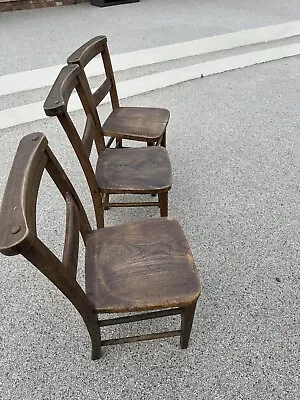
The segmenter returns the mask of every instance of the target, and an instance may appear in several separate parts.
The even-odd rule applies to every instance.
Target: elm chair
[[[168,192],[171,187],[171,164],[167,150],[161,146],[133,148],[105,148],[103,133],[96,109],[93,103],[91,92],[86,82],[81,78],[81,71],[79,65],[68,65],[63,68],[57,78],[44,104],[45,113],[49,116],[57,116],[74,149],[86,177],[93,199],[98,228],[103,226],[103,218],[100,210],[100,196],[104,197],[104,208],[117,207],[158,206],[162,217],[168,216]],[[77,92],[86,115],[86,122],[82,140],[68,112],[68,104],[71,93],[75,88]],[[109,202],[109,194],[149,194],[158,195],[158,201],[129,202],[115,203]],[[89,159],[93,143],[95,143],[98,154],[97,166],[94,170]]]
[[[196,303],[200,294],[200,283],[196,267],[186,238],[178,222],[174,219],[158,218],[111,227],[92,230],[81,202],[68,178],[49,147],[46,137],[40,132],[25,136],[20,143],[11,170],[5,190],[0,212],[0,252],[9,256],[21,254],[39,270],[70,300],[82,317],[89,333],[92,345],[92,359],[99,359],[102,346],[176,336],[180,336],[181,348],[187,348],[191,331]],[[66,203],[66,230],[62,260],[58,259],[38,237],[36,227],[36,202],[41,179],[44,169],[48,172],[64,198]],[[121,338],[102,340],[100,328],[107,326],[168,316],[181,313],[181,328],[173,331]],[[76,281],[78,258],[79,232],[85,244],[85,292]],[[109,319],[99,319],[97,314],[108,313],[127,313],[131,312],[146,312]]]
[[[94,103],[97,107],[108,93],[110,94],[112,109],[111,113],[103,124],[103,131],[105,136],[111,137],[107,144],[108,148],[116,137],[117,147],[122,147],[122,139],[132,140],[146,142],[148,146],[159,145],[166,147],[166,130],[170,117],[170,113],[167,109],[139,107],[120,107],[115,80],[107,44],[107,38],[104,36],[99,36],[90,40],[75,51],[67,60],[68,64],[78,64],[82,71],[83,78],[87,79],[84,70],[91,60],[100,54],[103,62],[106,79],[93,94]]]

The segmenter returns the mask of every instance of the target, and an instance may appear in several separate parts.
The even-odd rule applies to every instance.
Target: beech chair
[[[127,223],[117,226],[92,230],[82,204],[71,183],[49,147],[46,137],[41,133],[34,133],[24,137],[20,143],[10,173],[4,194],[0,212],[0,252],[9,256],[21,254],[46,276],[73,304],[84,320],[92,342],[92,359],[99,359],[101,352],[101,346],[176,336],[180,336],[181,348],[187,348],[192,326],[196,303],[200,294],[200,283],[196,267],[187,241],[179,224],[175,219],[159,218],[139,222]],[[66,201],[66,231],[62,261],[58,259],[38,237],[36,227],[36,206],[38,192],[42,175],[45,168]],[[173,331],[121,338],[101,340],[100,328],[107,326],[168,316],[176,314],[181,314],[181,329]],[[79,232],[85,244],[85,293],[76,280],[79,240]],[[127,313],[129,312],[146,312],[138,315],[123,316],[111,319],[98,319],[99,313]]]
[[[86,81],[82,79],[80,67],[76,65],[68,65],[63,68],[57,78],[44,104],[45,113],[49,116],[56,116],[59,120],[73,147],[83,170],[89,186],[93,200],[98,228],[103,226],[103,217],[100,211],[100,196],[104,196],[104,208],[117,207],[158,206],[162,217],[168,216],[168,192],[171,188],[172,180],[171,164],[167,150],[161,146],[134,148],[106,148],[102,129],[95,106],[94,106],[91,93]],[[68,112],[68,104],[71,92],[76,89],[83,106],[86,116],[86,122],[82,140]],[[158,201],[130,202],[109,202],[109,194],[149,194],[158,195]],[[97,164],[94,170],[89,159],[93,143],[95,143],[98,154]]]
[[[113,110],[106,120],[103,124],[103,129],[104,135],[113,138],[107,143],[108,148],[116,137],[117,147],[122,147],[122,139],[132,140],[146,142],[148,146],[159,145],[166,147],[166,130],[170,117],[170,113],[167,109],[139,107],[120,107],[114,75],[107,43],[107,38],[104,36],[99,36],[90,40],[75,51],[67,60],[68,64],[76,64],[80,66],[84,80],[86,81],[85,68],[97,55],[101,54],[105,72],[106,79],[93,94],[94,103],[97,107],[109,92]]]

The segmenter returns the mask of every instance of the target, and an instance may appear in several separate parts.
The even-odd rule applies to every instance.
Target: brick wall
[[[90,1],[88,0],[0,0],[0,12],[29,9],[38,8],[52,7],[56,6],[76,4]]]

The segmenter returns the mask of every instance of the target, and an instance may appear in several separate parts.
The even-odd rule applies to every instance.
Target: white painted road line
[[[112,56],[112,63],[115,71],[127,70],[127,69],[193,56],[200,55],[216,51],[220,51],[259,43],[272,41],[300,35],[300,20],[292,22],[247,30],[186,42],[154,48],[116,55]],[[49,67],[0,76],[0,96],[43,87],[51,86],[54,82],[59,72],[63,65]],[[89,77],[99,75],[103,73],[100,61],[96,59],[89,64],[86,72]]]
[[[206,62],[150,75],[131,80],[120,82],[118,85],[119,98],[126,98],[179,83],[199,78],[202,76],[208,76],[249,66],[293,56],[300,55],[300,43],[290,45],[282,46],[260,51],[245,53],[243,54]],[[43,109],[43,102],[37,102],[26,105],[1,111],[0,112],[0,129],[3,129],[22,124],[46,118]],[[81,109],[81,105],[77,97],[70,98],[69,111],[75,111]]]

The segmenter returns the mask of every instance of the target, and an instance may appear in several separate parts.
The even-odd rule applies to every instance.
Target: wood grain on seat
[[[164,133],[169,121],[170,113],[167,109],[154,108],[138,107],[121,107],[115,109],[108,117],[103,125],[103,135],[132,140],[157,142]]]
[[[177,220],[166,218],[160,218],[146,221],[125,224],[98,230],[89,235],[87,242],[86,261],[86,292],[94,307],[97,312],[120,312],[150,310],[169,307],[183,307],[196,301],[200,294],[200,285],[197,270],[186,238]]]
[[[96,179],[101,192],[108,193],[152,193],[157,193],[164,192],[170,189],[172,184],[172,179],[171,164],[167,150],[161,147],[153,147],[147,148],[142,148],[107,149],[103,152],[99,154],[96,170]]]

